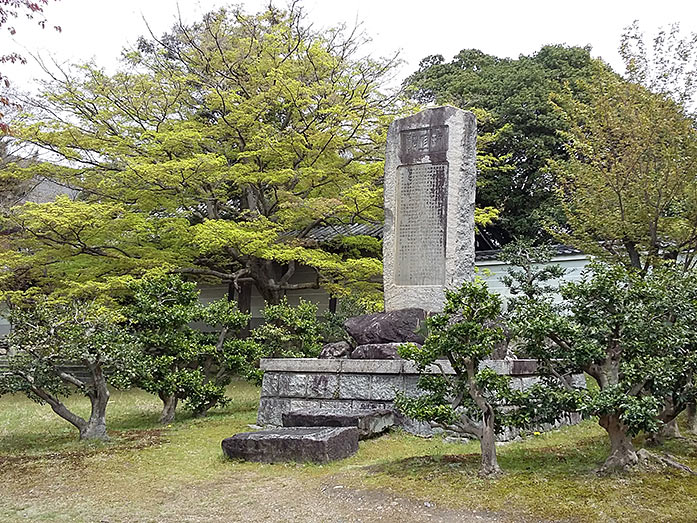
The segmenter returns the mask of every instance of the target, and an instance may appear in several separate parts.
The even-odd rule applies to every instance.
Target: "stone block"
[[[255,432],[240,433],[222,441],[222,449],[227,458],[270,463],[289,461],[324,463],[348,457],[357,452],[359,431],[356,427],[288,427]]]
[[[336,398],[339,394],[339,379],[337,374],[311,374],[308,378],[307,396],[314,398]]]
[[[342,373],[351,373],[380,374],[398,374],[402,372],[402,365],[407,362],[404,360],[368,360],[346,359],[344,360],[340,360],[342,365],[341,369]]]
[[[348,357],[352,349],[351,345],[345,341],[339,341],[341,342],[330,343],[324,345],[320,354],[318,358],[322,359],[343,358]]]
[[[383,409],[371,409],[356,411],[339,411],[335,409],[308,409],[304,410],[294,410],[283,414],[283,427],[317,427],[321,426],[336,427],[358,427],[360,439],[368,438],[382,433],[394,425],[394,415],[391,410]]]
[[[320,400],[320,408],[325,410],[348,411],[352,410],[353,406],[353,400],[345,400],[334,399],[330,400]]]
[[[341,368],[342,359],[328,359],[306,358],[270,358],[266,359],[262,359],[260,363],[260,368],[265,371],[304,373],[315,372],[339,372]]]
[[[288,409],[281,413],[281,417],[286,412],[295,410],[312,409],[320,407],[320,399],[308,399],[304,398],[302,399],[291,399],[289,405]]]
[[[261,426],[282,426],[282,413],[289,411],[291,407],[289,399],[270,398],[260,398],[257,416],[257,424]]]
[[[383,402],[368,400],[354,400],[352,403],[352,410],[358,410],[356,411],[376,409],[391,410],[393,409],[393,402]]]
[[[371,376],[358,374],[341,374],[339,381],[339,399],[370,399],[370,386]]]
[[[535,375],[538,370],[538,364],[536,360],[526,359],[522,359],[518,360],[510,360],[511,365],[510,372],[511,375]]]
[[[371,399],[376,400],[394,400],[397,392],[403,392],[404,388],[404,378],[400,375],[390,376],[392,375],[373,375],[371,378]]]
[[[282,397],[305,397],[307,392],[307,385],[308,377],[306,374],[288,373],[280,373],[278,380],[278,395]]]
[[[266,372],[263,377],[262,383],[261,396],[264,397],[273,397],[278,396],[278,374],[273,372]]]
[[[418,387],[419,377],[418,375],[404,375],[404,392],[407,397],[414,398],[419,396],[423,394],[423,391]]]

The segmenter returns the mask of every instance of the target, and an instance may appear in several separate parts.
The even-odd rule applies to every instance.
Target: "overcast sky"
[[[303,5],[315,27],[328,27],[343,22],[351,24],[358,20],[373,41],[367,51],[381,55],[389,55],[399,50],[405,63],[399,72],[402,78],[412,72],[424,56],[439,53],[449,59],[462,48],[477,48],[489,54],[511,57],[534,52],[545,44],[592,45],[594,56],[601,56],[621,73],[623,68],[617,51],[621,30],[637,18],[647,35],[653,35],[657,28],[679,21],[684,32],[697,32],[697,0],[587,0],[583,1],[543,0],[341,0],[304,0]],[[98,64],[111,68],[115,66],[121,49],[147,32],[145,18],[156,33],[162,33],[172,26],[179,10],[184,21],[195,21],[203,13],[230,2],[211,0],[59,0],[45,9],[50,25],[60,25],[63,29],[60,34],[48,28],[41,30],[28,21],[16,22],[17,34],[11,38],[4,27],[0,36],[0,54],[13,50],[54,56],[59,62],[80,62],[94,57]],[[10,66],[3,64],[2,69],[19,88],[30,86],[40,72],[36,65]],[[268,4],[268,0],[247,0],[242,2],[249,12],[256,12]]]

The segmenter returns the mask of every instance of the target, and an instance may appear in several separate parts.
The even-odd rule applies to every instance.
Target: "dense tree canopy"
[[[675,31],[660,34],[654,43],[653,59],[648,58],[637,28],[632,26],[623,37],[622,52],[627,66],[629,82],[599,70],[584,83],[587,99],[579,102],[569,91],[554,97],[560,116],[567,121],[568,159],[552,161],[551,167],[558,177],[569,228],[560,230],[559,238],[591,253],[609,255],[613,261],[645,270],[666,260],[679,259],[685,268],[694,267],[697,244],[697,131],[690,111],[697,71],[689,64],[697,60],[697,35],[683,40]]]
[[[557,131],[566,128],[566,123],[554,110],[549,101],[550,93],[563,89],[565,84],[573,94],[583,97],[581,80],[595,73],[595,67],[588,48],[557,46],[545,46],[535,54],[514,59],[503,59],[472,49],[464,49],[448,63],[439,54],[422,59],[419,69],[406,80],[413,97],[420,102],[451,103],[464,109],[486,111],[488,119],[480,119],[479,134],[496,133],[493,140],[487,140],[487,150],[502,161],[488,169],[480,169],[478,184],[477,201],[479,206],[494,206],[502,210],[500,219],[485,229],[489,236],[500,245],[515,237],[541,238],[545,236],[543,225],[548,221],[563,221],[563,214],[556,197],[556,180],[546,165],[550,159],[566,158],[565,139]]]
[[[382,220],[381,162],[386,124],[395,116],[395,101],[379,90],[396,61],[358,58],[359,36],[339,29],[319,33],[309,28],[297,7],[284,12],[273,8],[252,17],[237,9],[217,11],[192,26],[179,25],[162,38],[141,39],[136,49],[124,53],[122,70],[110,76],[93,64],[55,73],[16,134],[51,154],[52,159],[33,171],[81,190],[79,199],[60,198],[54,203],[24,206],[11,221],[23,233],[15,242],[27,255],[7,254],[5,264],[24,269],[29,283],[81,289],[86,284],[99,281],[99,288],[123,287],[123,276],[139,275],[157,266],[238,283],[252,282],[267,301],[277,303],[286,290],[315,287],[322,283],[335,292],[345,289],[378,290],[370,279],[381,272],[381,260],[323,248],[311,236],[314,226]],[[291,279],[299,263],[316,269],[314,282],[293,283]]]

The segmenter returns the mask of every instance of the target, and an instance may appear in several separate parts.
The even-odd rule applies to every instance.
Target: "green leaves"
[[[32,171],[79,190],[79,201],[60,201],[17,211],[13,247],[25,253],[12,262],[17,271],[31,267],[26,284],[47,288],[76,286],[104,291],[107,278],[140,277],[156,268],[192,270],[196,274],[215,277],[243,272],[253,280],[265,299],[274,303],[295,283],[290,281],[297,262],[314,268],[317,278],[305,287],[327,284],[333,293],[366,294],[377,303],[373,279],[383,269],[377,257],[365,262],[310,240],[313,227],[382,221],[382,158],[386,128],[398,108],[395,98],[379,90],[396,61],[360,58],[354,36],[339,30],[316,33],[307,24],[294,5],[285,11],[272,8],[253,16],[235,8],[211,13],[198,23],[174,28],[170,34],[156,40],[141,39],[136,48],[126,53],[121,71],[109,75],[94,64],[84,64],[57,73],[16,132],[17,137],[51,153],[56,162],[32,166]]]
[[[598,388],[572,392],[567,386],[568,398],[539,390],[535,393],[540,397],[540,408],[545,410],[544,402],[552,402],[588,416],[613,416],[619,419],[631,435],[642,431],[653,432],[660,426],[659,417],[668,401],[678,412],[695,395],[692,384],[697,356],[697,277],[690,271],[684,272],[677,266],[659,266],[647,274],[618,265],[609,265],[595,262],[585,269],[581,281],[562,284],[560,288],[560,301],[554,299],[541,287],[512,300],[508,313],[513,334],[521,339],[524,352],[542,361],[542,369],[547,371],[552,389],[563,387],[558,377],[583,371],[597,380]],[[529,251],[521,253],[518,263],[522,266],[519,277],[532,273],[531,265],[538,260]]]

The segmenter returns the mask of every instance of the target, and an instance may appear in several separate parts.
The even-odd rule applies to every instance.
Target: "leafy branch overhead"
[[[111,75],[90,63],[58,71],[46,69],[51,78],[42,94],[31,101],[32,113],[16,131],[17,137],[35,144],[54,160],[33,167],[33,172],[80,190],[80,201],[66,200],[18,211],[12,222],[20,231],[15,245],[45,257],[31,259],[37,280],[46,276],[60,286],[66,271],[81,282],[96,276],[140,275],[157,266],[240,284],[253,283],[267,302],[277,303],[286,290],[335,285],[337,291],[377,290],[370,279],[382,271],[379,258],[354,258],[344,252],[331,252],[311,237],[315,226],[382,221],[382,158],[386,127],[398,112],[397,98],[380,91],[397,60],[359,58],[360,35],[339,28],[319,33],[309,27],[297,5],[286,11],[273,8],[254,16],[235,8],[213,12],[191,26],[178,25],[161,37],[142,38],[134,49],[124,52],[122,70]],[[292,282],[299,263],[314,269],[313,281]],[[108,218],[123,226],[123,234],[108,235]]]

